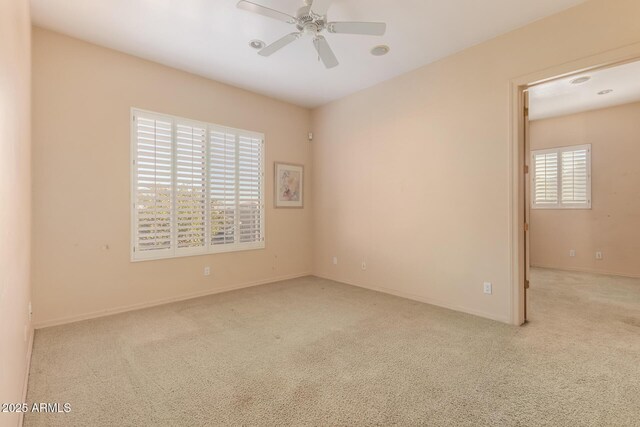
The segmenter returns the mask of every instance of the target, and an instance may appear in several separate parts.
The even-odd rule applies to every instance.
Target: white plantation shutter
[[[192,125],[184,122],[176,124],[176,162],[175,173],[176,193],[175,197],[177,230],[177,249],[184,252],[204,252],[206,248],[206,143],[207,132],[206,126]]]
[[[534,151],[532,153],[532,208],[591,209],[591,184],[590,159],[591,145],[585,145]]]
[[[590,173],[588,165],[589,152],[588,148],[578,149],[579,150],[565,151],[561,153],[562,183],[562,205],[584,206],[590,202],[589,189],[589,175]]]
[[[534,179],[533,182],[533,202],[535,206],[539,206],[543,205],[550,206],[557,206],[558,202],[558,152],[544,152],[542,153],[534,153],[533,158]]]
[[[132,143],[133,166],[132,171],[132,260],[139,260],[263,248],[264,244],[264,135],[137,110],[133,110]]]
[[[237,197],[236,178],[237,168],[236,135],[223,129],[211,128],[210,133],[210,148],[209,165],[210,187],[210,203],[211,245],[231,245],[236,243],[236,211]]]
[[[262,226],[264,202],[263,197],[262,140],[258,138],[244,135],[239,135],[238,154],[238,181],[239,189],[238,193],[239,225],[239,237],[240,243],[260,242],[262,239]]]
[[[161,256],[168,253],[172,250],[172,205],[173,189],[172,185],[173,145],[172,140],[173,126],[171,121],[155,115],[137,116],[134,122],[134,139],[135,143],[134,160],[134,186],[133,190],[134,204],[134,220],[135,232],[133,237],[135,250],[138,258]]]

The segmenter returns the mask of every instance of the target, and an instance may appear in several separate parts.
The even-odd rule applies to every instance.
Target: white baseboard
[[[137,310],[191,299],[260,285],[303,277],[312,275],[306,272],[282,276],[256,281],[203,291],[155,300],[147,302],[124,306],[77,315],[49,320],[35,323],[34,328],[39,329],[71,323]]]
[[[32,352],[33,348],[34,336],[35,330],[31,326],[28,341],[28,346],[26,356],[26,360],[27,360],[25,372],[23,385],[22,400],[23,403],[26,403],[30,368]],[[19,416],[18,426],[22,426],[24,419],[24,414],[22,411]]]
[[[565,267],[561,267],[542,265],[537,264],[535,265],[531,265],[531,268],[545,269],[563,271],[570,272],[583,273],[603,275],[621,277],[636,279],[640,278],[640,275],[636,275],[624,273],[620,273],[603,270],[596,270],[577,268]]]
[[[445,302],[409,293],[381,287],[370,286],[342,280],[332,278],[327,276],[323,276],[318,274],[313,274],[317,277],[342,283],[349,285],[396,296],[444,308],[455,311],[473,315],[508,324],[513,324],[511,320],[508,316],[497,316],[492,314]]]

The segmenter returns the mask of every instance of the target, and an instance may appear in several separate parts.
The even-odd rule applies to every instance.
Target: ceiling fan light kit
[[[339,63],[328,42],[322,34],[324,31],[334,34],[350,34],[380,36],[384,35],[386,31],[386,24],[379,22],[327,22],[327,12],[333,0],[306,0],[304,5],[297,12],[295,16],[260,5],[247,0],[240,0],[236,6],[240,9],[285,22],[296,26],[297,31],[286,35],[273,43],[261,49],[258,53],[262,56],[268,57],[295,41],[305,36],[311,37],[320,59],[327,69],[336,67]],[[386,50],[382,55],[388,52],[389,48],[385,46]]]

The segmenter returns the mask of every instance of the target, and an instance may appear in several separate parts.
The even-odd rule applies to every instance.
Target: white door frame
[[[510,214],[511,220],[509,226],[511,265],[511,282],[510,293],[511,297],[510,312],[511,323],[521,325],[525,322],[524,313],[525,302],[524,298],[524,277],[526,264],[524,258],[525,240],[524,236],[525,212],[525,180],[524,161],[525,157],[524,102],[524,90],[530,87],[569,76],[599,69],[611,67],[640,60],[640,43],[635,43],[624,47],[607,51],[601,53],[512,79],[510,83],[511,118],[509,155],[510,161]]]

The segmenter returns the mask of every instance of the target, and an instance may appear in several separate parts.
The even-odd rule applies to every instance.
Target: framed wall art
[[[275,179],[274,187],[275,191],[274,199],[276,208],[303,208],[304,174],[304,166],[294,164],[280,163],[276,162],[274,175]]]

